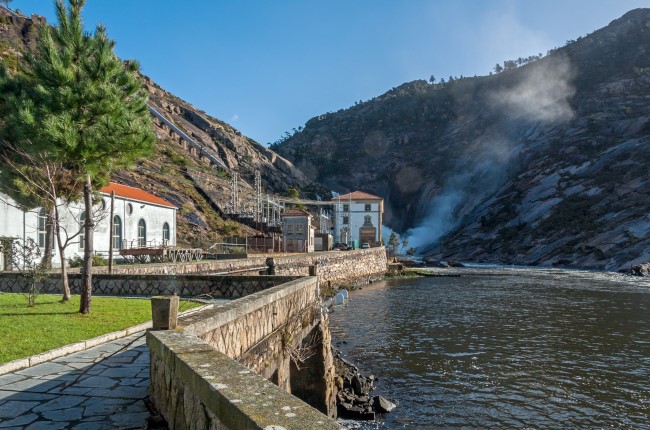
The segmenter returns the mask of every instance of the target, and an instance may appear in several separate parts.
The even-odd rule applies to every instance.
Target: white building
[[[344,243],[358,247],[363,243],[367,243],[376,245],[380,243],[382,235],[383,198],[360,191],[356,191],[348,194],[335,197],[331,200],[334,202],[334,241]]]
[[[283,248],[285,252],[314,252],[315,233],[315,229],[312,224],[313,218],[309,212],[299,209],[290,209],[282,213]]]
[[[165,200],[137,188],[110,182],[112,183],[100,190],[101,201],[95,207],[94,253],[107,258],[111,239],[113,243],[114,257],[119,257],[119,250],[123,248],[172,246],[176,246],[176,207]],[[46,216],[45,210],[39,208],[23,212],[12,199],[0,193],[0,240],[8,241],[17,239],[24,241],[31,237],[42,249],[45,244]],[[77,256],[83,256],[84,246],[82,226],[86,215],[81,201],[80,202],[61,207],[62,239],[72,238],[65,251],[66,258],[73,258]],[[110,227],[111,192],[114,192],[113,232],[109,232]],[[8,263],[5,255],[0,252],[0,270],[4,270]],[[61,265],[56,245],[53,251],[53,265]]]

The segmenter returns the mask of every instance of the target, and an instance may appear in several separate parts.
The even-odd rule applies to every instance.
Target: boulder
[[[631,267],[628,273],[635,276],[649,276],[650,274],[650,262],[646,262],[648,263],[642,263],[635,265]]]
[[[397,406],[393,403],[387,399],[381,396],[375,396],[373,399],[373,405],[376,412],[381,413],[389,413],[394,410]]]
[[[447,262],[448,267],[461,268],[467,267],[465,265],[459,262],[452,260],[451,260]]]
[[[445,268],[450,267],[447,263],[431,258],[428,257],[423,259],[423,262],[426,267]]]

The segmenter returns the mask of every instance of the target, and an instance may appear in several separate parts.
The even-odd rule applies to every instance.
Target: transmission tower
[[[231,179],[231,209],[233,214],[239,214],[239,209],[238,176],[239,176],[237,172],[233,172]]]
[[[256,222],[261,223],[263,215],[262,212],[262,186],[261,175],[260,171],[255,171],[255,203],[254,218]]]

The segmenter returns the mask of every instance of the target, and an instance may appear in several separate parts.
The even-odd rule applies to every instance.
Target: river
[[[483,429],[650,428],[650,280],[609,273],[544,269],[481,268],[457,270],[463,277],[436,277],[382,281],[351,292],[349,305],[336,307],[329,317],[333,344],[366,375],[373,374],[379,378],[376,392],[400,404],[395,411],[361,427],[365,429],[437,429],[454,428]]]

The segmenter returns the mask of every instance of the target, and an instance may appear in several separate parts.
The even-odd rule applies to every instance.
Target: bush
[[[78,255],[73,258],[69,258],[68,261],[69,267],[74,268],[82,267],[83,263],[83,257]],[[107,266],[109,262],[100,255],[95,254],[92,259],[93,261],[92,266]]]

